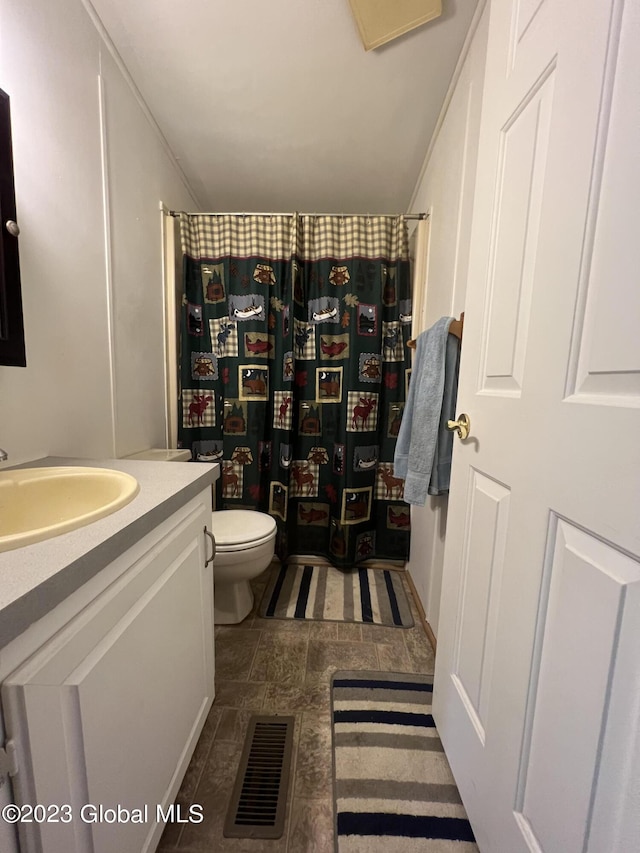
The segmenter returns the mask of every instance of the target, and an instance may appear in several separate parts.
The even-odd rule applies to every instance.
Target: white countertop
[[[161,462],[115,459],[94,460],[54,457],[49,457],[16,467],[83,466],[120,470],[135,477],[140,487],[138,494],[129,504],[108,516],[68,533],[0,554],[0,648],[22,633],[31,624],[43,616],[186,503],[219,478],[219,465],[182,462]]]

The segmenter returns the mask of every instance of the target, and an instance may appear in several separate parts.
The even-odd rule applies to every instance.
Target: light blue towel
[[[399,432],[394,457],[394,476],[405,479],[404,502],[421,506],[425,504],[431,476],[443,398],[445,371],[445,357],[449,327],[454,317],[443,317],[429,329],[419,335],[416,341],[416,353],[413,364],[409,391]]]
[[[447,428],[447,422],[456,418],[456,412],[460,351],[460,341],[456,336],[449,334],[446,341],[445,371],[443,397],[437,440],[435,449],[430,482],[428,490],[428,495],[443,495],[449,492],[452,458],[455,433]]]

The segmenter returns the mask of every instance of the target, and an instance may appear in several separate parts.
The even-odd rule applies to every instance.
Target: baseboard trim
[[[407,570],[406,575],[407,579],[423,628],[435,654],[437,651],[437,641],[432,629],[426,617],[425,611],[410,573]]]

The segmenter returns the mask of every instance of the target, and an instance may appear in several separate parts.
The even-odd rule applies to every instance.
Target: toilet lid
[[[222,510],[213,512],[211,524],[212,532],[216,542],[216,548],[222,551],[229,550],[238,550],[259,545],[263,543],[276,534],[276,522],[272,517],[265,513],[249,510]]]

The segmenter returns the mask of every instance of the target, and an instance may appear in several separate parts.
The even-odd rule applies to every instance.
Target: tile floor
[[[416,626],[409,629],[347,623],[303,622],[260,618],[256,613],[268,577],[269,569],[254,582],[255,609],[240,625],[216,627],[216,697],[177,797],[183,812],[193,803],[203,806],[204,821],[199,824],[168,824],[157,852],[202,853],[330,853],[334,851],[329,683],[333,671],[347,669],[433,673],[434,653],[424,632],[406,578],[404,582]],[[248,717],[253,713],[278,713],[295,715],[294,750],[284,835],[279,840],[226,839],[221,834],[244,740]]]

